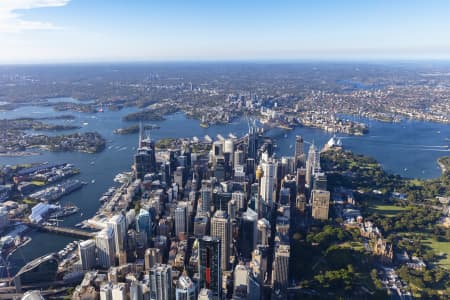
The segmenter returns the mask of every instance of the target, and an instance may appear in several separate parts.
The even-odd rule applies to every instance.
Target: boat
[[[86,122],[81,123],[84,125],[82,126],[86,126],[90,123]]]
[[[204,128],[208,128],[211,126],[209,124],[205,122],[205,124],[203,121],[201,124],[200,122],[200,127]]]
[[[94,183],[96,182],[94,178],[92,181],[91,179],[91,183],[94,184],[96,184]]]
[[[58,218],[67,216],[72,215],[76,213],[80,210],[77,206],[73,205],[66,205],[59,210],[51,214],[50,213],[49,219],[56,219]]]

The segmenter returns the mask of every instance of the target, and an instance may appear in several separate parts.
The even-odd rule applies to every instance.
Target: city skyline
[[[358,1],[301,3],[286,1],[282,4],[265,1],[242,3],[238,1],[217,2],[199,1],[188,3],[180,1],[156,2],[120,1],[116,2],[76,0],[21,0],[17,1],[3,1],[0,5],[0,36],[3,46],[0,50],[0,64],[29,63],[121,62],[156,61],[235,61],[284,60],[417,60],[427,59],[448,60],[450,56],[449,22],[446,16],[450,4],[445,1],[366,1],[362,3]]]

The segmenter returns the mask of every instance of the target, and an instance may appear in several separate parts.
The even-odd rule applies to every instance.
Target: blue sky
[[[190,0],[0,0],[0,63],[128,61],[207,60],[280,60],[303,59],[326,60],[394,59],[450,59],[450,1],[444,0],[327,0],[294,1],[214,0]]]

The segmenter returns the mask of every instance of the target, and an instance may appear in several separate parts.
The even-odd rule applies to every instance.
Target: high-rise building
[[[158,264],[151,268],[149,273],[150,277],[150,300],[172,300],[172,271],[170,266],[165,264]]]
[[[160,249],[158,248],[149,248],[145,250],[144,261],[144,266],[146,271],[150,270],[153,267],[157,264],[163,263],[162,262],[162,253]]]
[[[275,186],[276,167],[274,163],[268,161],[264,161],[261,163],[261,167],[263,174],[261,178],[261,197],[267,206],[272,207],[273,205]]]
[[[146,237],[148,243],[152,240],[152,222],[150,214],[148,210],[141,208],[136,218],[136,231],[139,233],[143,233]]]
[[[97,233],[95,240],[97,250],[98,260],[99,265],[103,268],[107,269],[115,264],[115,256],[114,233],[112,228],[107,228]]]
[[[320,220],[326,220],[328,219],[329,209],[330,193],[329,191],[319,190],[313,190],[312,193],[312,215],[313,219]]]
[[[212,203],[212,189],[208,187],[203,187],[200,189],[201,207],[201,212],[210,212]]]
[[[112,289],[113,287],[111,282],[106,282],[108,283],[103,283],[100,287],[100,300],[113,300],[112,295]]]
[[[232,193],[231,198],[232,200],[236,201],[236,205],[238,210],[243,210],[245,206],[246,203],[245,198],[246,198],[244,192],[242,191],[236,191]]]
[[[119,214],[114,216],[108,221],[107,226],[113,230],[115,247],[116,254],[117,254],[121,251],[125,251],[125,247],[126,226],[126,222],[125,217],[121,214]]]
[[[253,251],[257,243],[257,228],[258,214],[253,210],[247,207],[247,210],[242,214],[239,231],[239,244],[242,257],[246,259],[250,259],[252,251]]]
[[[312,188],[312,179],[314,167],[315,159],[315,153],[316,153],[315,149],[314,144],[311,144],[308,153],[308,157],[306,162],[306,166],[305,183],[308,188]]]
[[[259,219],[257,223],[257,244],[262,245],[268,245],[270,236],[271,234],[271,228],[270,224],[268,220],[264,218],[260,219]]]
[[[211,300],[213,299],[213,295],[211,290],[204,288],[202,288],[199,293],[198,298],[198,300]]]
[[[179,278],[177,282],[176,289],[176,300],[197,300],[196,294],[196,290],[195,285],[191,279],[187,274],[182,274]]]
[[[194,219],[194,235],[197,237],[201,237],[208,234],[209,230],[209,219],[206,215],[202,213],[198,213]]]
[[[295,164],[296,168],[304,167],[305,165],[305,154],[303,150],[303,138],[300,136],[296,136],[295,151]]]
[[[146,174],[150,173],[155,172],[156,168],[156,161],[154,149],[149,147],[140,147],[137,152],[134,156],[134,163],[133,167],[135,176],[136,178],[143,179]]]
[[[89,270],[96,266],[96,245],[94,240],[87,240],[79,243],[78,247],[79,253],[79,255],[83,269],[84,270]]]
[[[273,263],[272,278],[272,285],[274,290],[278,289],[283,290],[287,288],[288,284],[289,265],[290,253],[290,245],[279,245],[276,249]]]
[[[235,167],[239,165],[244,165],[244,152],[240,150],[237,150],[234,152],[233,167]]]
[[[177,237],[180,233],[184,233],[187,232],[187,228],[186,224],[187,220],[187,207],[186,203],[182,202],[180,202],[176,208],[175,211],[175,234]]]
[[[304,168],[299,168],[297,169],[296,178],[297,194],[305,194],[306,175],[306,169]]]
[[[125,300],[127,299],[127,295],[126,284],[124,283],[118,283],[114,285],[112,289],[112,299],[115,300]]]
[[[238,264],[235,268],[234,273],[234,289],[233,294],[235,298],[247,299],[250,295],[248,294],[249,282],[249,269],[246,265],[242,264]]]
[[[250,126],[249,124],[249,129],[247,143],[248,148],[247,149],[247,157],[249,158],[256,159],[257,153],[257,131],[255,126]]]
[[[199,285],[199,289],[207,289],[211,290],[212,295],[213,299],[221,299],[221,282],[222,277],[221,258],[221,241],[217,238],[209,236],[205,236],[199,240],[199,259],[198,264],[199,268],[198,273],[200,274]],[[199,300],[200,298],[201,292],[199,295]]]
[[[143,300],[143,288],[142,283],[141,283],[138,281],[132,281],[130,284],[130,300]]]
[[[211,220],[211,236],[220,239],[221,243],[221,265],[224,271],[229,269],[230,252],[231,238],[231,232],[230,221],[226,212],[219,209]]]
[[[314,174],[313,185],[313,189],[316,190],[327,190],[327,178],[325,174],[326,173],[321,172]]]

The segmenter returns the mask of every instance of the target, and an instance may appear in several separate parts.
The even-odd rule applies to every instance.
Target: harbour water
[[[66,218],[61,226],[72,226],[93,215],[99,207],[99,198],[111,185],[117,185],[113,180],[117,173],[130,170],[138,139],[138,134],[122,135],[113,134],[113,130],[122,127],[126,127],[134,123],[121,121],[123,116],[138,109],[126,108],[120,111],[107,111],[100,113],[55,112],[51,107],[28,106],[5,112],[0,112],[0,119],[24,117],[47,117],[71,114],[75,116],[75,120],[52,120],[51,122],[83,126],[79,130],[45,133],[49,134],[65,134],[78,131],[98,131],[107,141],[106,149],[102,153],[92,154],[73,152],[47,152],[43,151],[41,155],[21,157],[0,157],[0,165],[33,162],[68,162],[76,165],[82,171],[75,178],[87,182],[86,186],[62,198],[61,204],[69,202],[78,206],[83,215],[79,213]],[[369,134],[362,136],[337,135],[342,139],[345,148],[355,152],[371,156],[378,160],[387,171],[407,177],[428,178],[439,176],[440,170],[436,162],[440,156],[450,155],[449,145],[450,126],[438,123],[414,121],[405,121],[398,123],[385,123],[363,119],[359,119],[369,125]],[[156,140],[162,138],[191,137],[196,136],[202,140],[206,134],[215,139],[218,133],[225,137],[232,133],[239,137],[248,131],[247,120],[241,119],[226,125],[213,125],[208,128],[201,128],[197,120],[188,119],[181,113],[166,116],[166,121],[152,122],[161,128],[151,132],[151,136]],[[33,241],[20,249],[9,259],[14,271],[32,259],[51,251],[57,251],[64,247],[73,238],[35,232],[31,234]],[[276,152],[278,156],[293,155],[295,136],[300,134],[306,140],[305,152],[312,142],[321,147],[327,142],[331,134],[318,129],[308,128],[297,128],[291,131],[273,129],[267,133],[276,139],[277,148]],[[72,102],[77,100],[69,98]]]

